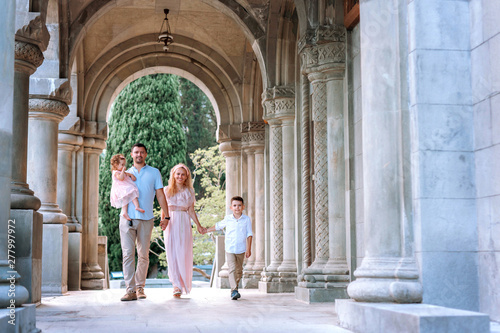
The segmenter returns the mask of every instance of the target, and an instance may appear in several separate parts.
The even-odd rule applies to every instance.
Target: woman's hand
[[[206,233],[206,228],[204,228],[200,225],[197,225],[197,230],[201,235],[202,233],[202,235]]]

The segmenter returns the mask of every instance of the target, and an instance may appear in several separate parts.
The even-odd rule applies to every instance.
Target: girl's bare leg
[[[132,200],[134,201],[132,201],[134,205],[136,210],[142,213],[143,213],[146,211],[141,208],[140,207],[137,197]]]
[[[128,205],[124,205],[126,206],[122,206],[121,214],[119,215],[123,216],[126,219],[130,221],[131,220],[129,216],[127,211],[128,209]]]

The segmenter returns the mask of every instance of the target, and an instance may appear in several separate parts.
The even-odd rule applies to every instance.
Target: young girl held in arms
[[[138,201],[139,191],[134,182],[136,179],[135,175],[125,172],[125,168],[126,160],[124,156],[120,154],[117,154],[112,157],[110,161],[112,172],[112,186],[110,196],[111,205],[116,208],[122,208],[121,215],[128,220],[131,220],[127,212],[129,202],[133,202],[135,209],[142,213],[146,212],[142,209],[141,209]]]

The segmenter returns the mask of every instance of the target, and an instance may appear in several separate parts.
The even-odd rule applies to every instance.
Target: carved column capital
[[[42,52],[38,46],[33,44],[24,42],[16,41],[14,50],[15,52],[15,66],[16,70],[22,71],[27,73],[30,75],[34,73],[39,66],[43,63],[44,57]]]
[[[45,5],[45,8],[41,8],[41,12],[36,12],[22,11],[16,11],[16,20],[15,25],[16,29],[15,40],[36,45],[42,51],[46,51],[50,38],[50,34],[46,26],[46,10],[47,2],[42,2],[42,6]]]
[[[287,86],[277,86],[267,89],[263,94],[263,104],[265,112],[264,119],[268,121],[289,119],[295,117],[295,91],[293,87]]]
[[[239,141],[224,141],[226,142],[222,142],[219,146],[220,151],[222,152],[223,156],[227,158],[228,157],[240,156],[241,152],[241,142]]]
[[[41,118],[52,119],[59,122],[69,113],[69,108],[67,104],[61,101],[55,100],[47,99],[29,98],[29,118]]]

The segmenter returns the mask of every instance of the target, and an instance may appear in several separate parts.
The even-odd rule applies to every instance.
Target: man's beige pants
[[[153,219],[149,220],[132,219],[133,226],[129,226],[129,221],[120,216],[120,224],[119,224],[121,243],[123,258],[123,271],[124,279],[128,293],[134,292],[137,288],[141,287],[144,288],[149,264],[149,252],[151,236],[154,224]],[[135,269],[135,255],[136,241],[138,258],[137,269]]]
[[[237,290],[240,280],[242,276],[243,262],[245,257],[245,253],[237,254],[230,253],[226,252],[226,260],[228,264],[229,280],[231,291]]]

